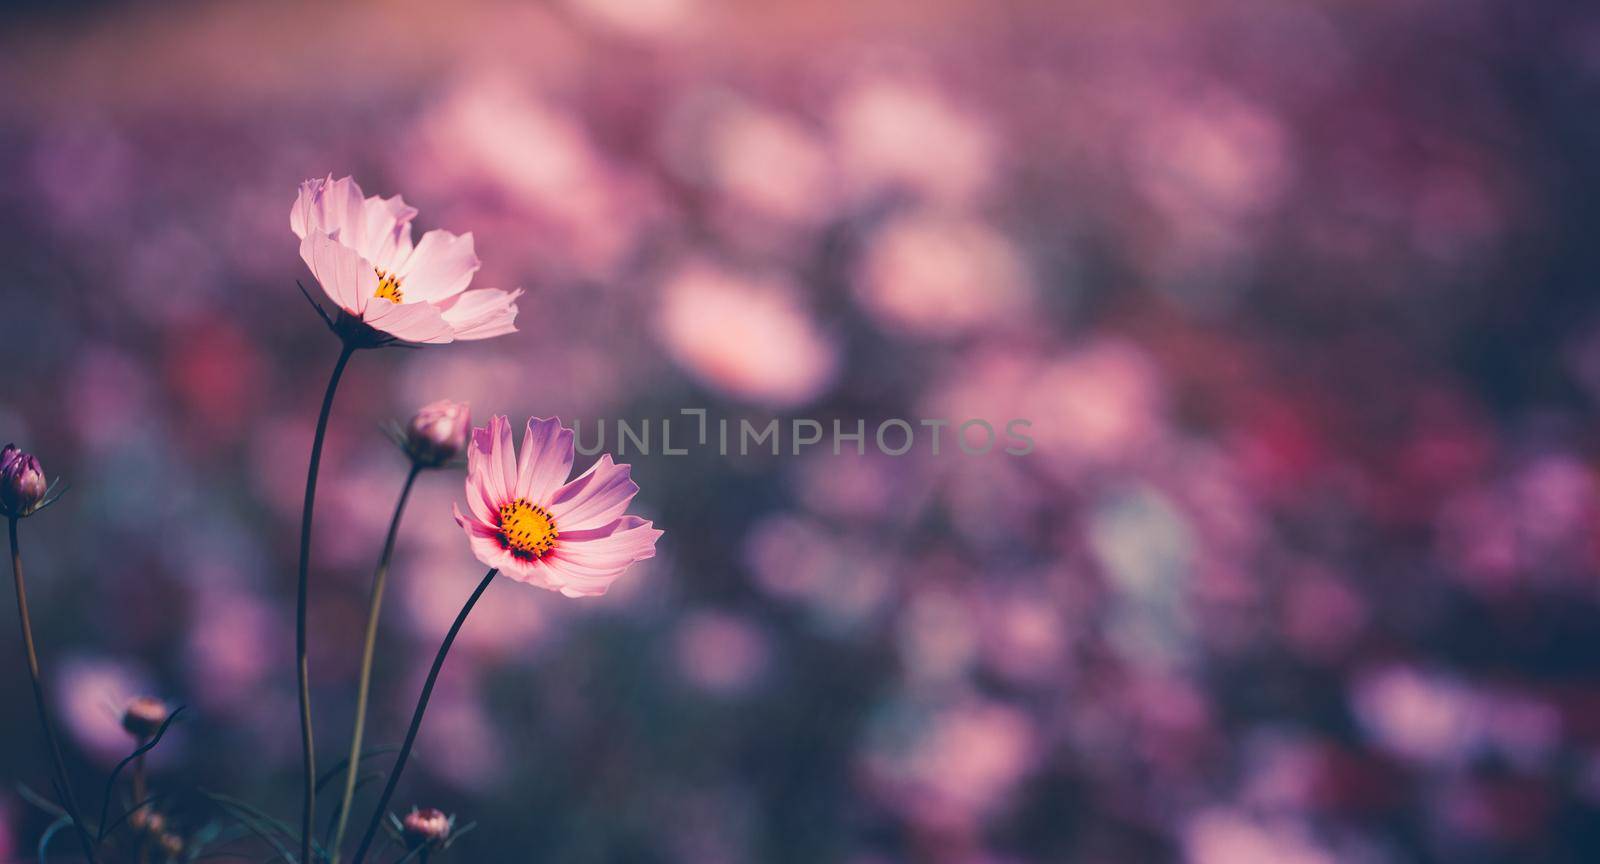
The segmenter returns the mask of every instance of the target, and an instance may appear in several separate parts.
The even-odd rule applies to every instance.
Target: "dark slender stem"
[[[369,608],[364,633],[363,654],[359,673],[354,725],[345,776],[344,789],[335,829],[329,843],[329,852],[333,864],[338,864],[358,778],[377,632],[389,568],[406,504],[422,466],[414,460],[399,496],[389,527],[383,550],[374,575],[369,601]]]
[[[56,786],[90,864],[97,862],[94,845],[83,822],[77,800],[70,783],[46,702],[28,608],[18,537],[18,520],[12,517],[9,521],[9,538],[20,625],[38,717],[52,758]]]
[[[137,802],[147,800],[148,796],[145,777],[145,754],[141,753],[137,756],[134,766],[132,777],[133,800]],[[138,840],[138,851],[137,855],[139,864],[148,864],[149,858],[149,838],[141,835]],[[146,739],[141,739],[138,744],[142,747],[146,743]]]
[[[404,741],[393,768],[390,773],[384,790],[351,864],[361,864],[377,833],[410,754],[437,679],[448,653],[465,621],[479,599],[497,574],[498,569],[490,569],[460,611],[440,647],[426,680],[414,712]]]
[[[148,796],[145,777],[145,754],[140,754],[136,759],[132,776],[132,784],[135,802],[143,800]],[[140,744],[145,743],[142,738]]]
[[[308,576],[316,486],[327,425],[338,384],[355,347],[346,341],[332,371],[321,407],[309,462],[302,518],[297,578],[296,639],[298,687],[303,758],[304,783],[301,828],[301,864],[310,864],[315,806],[316,771],[309,686],[309,670],[307,656],[307,610]]]

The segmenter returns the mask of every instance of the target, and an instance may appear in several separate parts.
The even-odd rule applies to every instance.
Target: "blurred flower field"
[[[688,0],[22,5],[0,30],[1,439],[22,443],[71,489],[27,524],[30,601],[72,775],[88,791],[130,750],[119,712],[137,694],[188,707],[148,765],[181,827],[209,818],[204,789],[222,789],[289,819],[297,815],[300,758],[293,660],[297,519],[318,401],[338,348],[294,284],[312,283],[285,216],[303,179],[353,174],[370,194],[404,194],[421,228],[472,232],[482,264],[473,286],[524,290],[516,334],[438,349],[368,351],[352,361],[324,450],[309,623],[320,762],[342,757],[371,574],[407,464],[378,428],[442,397],[522,419],[658,421],[692,407],[732,420],[1029,419],[1033,453],[831,451],[631,456],[637,512],[665,531],[655,552],[595,599],[492,584],[454,646],[393,808],[430,807],[477,826],[443,861],[952,863],[1191,861],[1201,864],[1590,861],[1600,854],[1600,566],[1600,12],[1581,3],[1090,0],[764,3]],[[461,476],[431,471],[418,481],[394,561],[366,738],[398,745],[433,650],[482,572],[451,516]],[[48,787],[19,649],[5,641],[0,760],[0,861],[29,861],[49,821],[15,786]]]

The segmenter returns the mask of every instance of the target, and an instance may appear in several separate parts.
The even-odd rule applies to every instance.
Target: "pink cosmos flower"
[[[467,515],[454,505],[454,517],[466,532],[476,558],[515,580],[556,591],[570,597],[601,595],[634,562],[652,557],[659,532],[649,521],[624,513],[639,487],[629,479],[630,467],[614,464],[606,453],[584,474],[566,483],[574,458],[574,432],[561,426],[559,419],[529,419],[520,454],[514,450],[510,423],[505,416],[494,416],[489,428],[475,428],[468,451]]]
[[[348,316],[396,339],[416,343],[446,343],[459,339],[482,339],[515,332],[516,301],[523,291],[466,290],[480,263],[474,251],[472,234],[457,235],[443,230],[429,231],[413,246],[410,223],[418,212],[399,198],[366,197],[351,177],[334,180],[330,176],[303,182],[290,216],[290,227],[301,240],[300,254],[330,299]]]

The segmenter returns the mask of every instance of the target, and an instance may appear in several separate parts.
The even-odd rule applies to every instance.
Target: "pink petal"
[[[495,506],[511,499],[506,490],[495,480],[499,478],[488,469],[491,463],[490,455],[494,448],[494,440],[491,427],[473,427],[468,453],[468,468],[469,480],[476,481],[481,488],[487,500]]]
[[[548,557],[541,562],[548,568],[548,579],[553,590],[558,590],[565,596],[573,598],[603,595],[624,571],[626,566],[609,569],[596,569],[588,568],[570,561],[552,557]]]
[[[477,536],[498,538],[498,529],[491,524],[485,522],[474,515],[464,514],[460,509],[459,505],[452,503],[452,514],[457,524],[469,533]]]
[[[510,566],[522,564],[500,542],[497,530],[462,514],[458,506],[453,504],[452,509],[455,520],[463,529],[467,536],[471,550],[476,558],[486,566],[504,570]]]
[[[444,320],[436,307],[423,302],[397,304],[384,298],[371,298],[362,314],[363,322],[403,341],[415,343],[440,344],[452,342],[451,328]],[[373,292],[377,289],[375,272],[371,282]]]
[[[511,429],[507,416],[495,415],[491,419],[489,428],[480,427],[474,430],[474,446],[483,454],[474,473],[479,476],[491,503],[496,506],[514,500],[518,474]]]
[[[399,195],[386,199],[375,196],[364,200],[364,232],[357,245],[358,250],[378,268],[390,273],[408,257],[412,249],[410,223],[418,211],[404,202]]]
[[[469,509],[478,520],[487,525],[496,525],[498,504],[490,496],[480,472],[474,470],[476,448],[468,447],[468,470],[465,482],[465,493]]]
[[[654,556],[656,542],[663,532],[654,528],[650,521],[630,515],[598,528],[562,532],[555,553],[557,557],[596,570],[625,566]]]
[[[427,232],[405,260],[396,269],[407,299],[438,303],[463,292],[481,265],[474,251],[474,242],[471,234],[457,235],[447,231],[435,230]]]
[[[494,289],[479,289],[464,292],[439,303],[445,318],[451,325],[458,340],[485,339],[517,331],[514,324],[518,309],[515,302],[524,292],[520,289],[510,292]]]
[[[409,223],[418,212],[397,196],[386,199],[376,196],[365,199],[359,186],[350,176],[334,181],[330,175],[324,179],[309,180],[301,184],[295,204],[290,213],[290,228],[302,239],[314,233],[326,234],[355,250],[375,266],[390,271],[407,258],[412,249]]]
[[[620,517],[638,490],[638,486],[629,479],[630,466],[613,464],[610,454],[604,454],[588,471],[558,489],[552,498],[548,508],[561,531],[600,527]]]
[[[547,501],[561,483],[569,477],[574,457],[574,439],[572,431],[561,426],[559,418],[541,419],[529,418],[519,457],[518,476],[515,486],[516,496],[537,503]]]
[[[365,208],[361,189],[350,176],[334,181],[331,174],[324,179],[307,180],[300,185],[295,203],[290,212],[290,228],[302,240],[319,233],[329,235],[356,248],[365,237]]]
[[[376,292],[378,283],[373,267],[354,250],[323,233],[312,233],[304,238],[300,247],[301,256],[327,295],[344,310],[353,315],[361,315],[367,306],[367,302]]]
[[[507,555],[508,561],[501,569],[502,573],[512,580],[547,590],[558,591],[560,586],[555,574],[544,560],[528,561]]]

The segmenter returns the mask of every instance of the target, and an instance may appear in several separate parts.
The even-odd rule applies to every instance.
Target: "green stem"
[[[16,517],[9,520],[9,537],[16,595],[22,636],[37,712],[52,759],[58,793],[62,797],[64,805],[79,838],[84,853],[90,864],[96,864],[97,860],[93,843],[84,825],[76,797],[69,782],[64,762],[47,706],[32,629],[21,559]]]
[[[329,846],[333,864],[338,864],[356,786],[362,748],[376,638],[388,573],[403,514],[415,481],[422,468],[420,464],[413,462],[395,507],[381,556],[373,579],[364,634],[363,651],[359,675],[354,725],[347,764],[344,789],[336,824]]]
[[[309,462],[302,518],[297,579],[296,639],[298,687],[303,758],[304,787],[301,827],[301,864],[311,864],[312,834],[315,808],[316,774],[309,685],[309,670],[307,656],[307,593],[315,492],[326,430],[337,386],[355,347],[346,340],[332,372],[322,403]]]
[[[351,864],[361,864],[377,833],[412,749],[433,690],[446,657],[467,617],[499,571],[492,568],[486,574],[457,616],[440,647],[426,680],[401,749],[390,773],[384,790]]]

